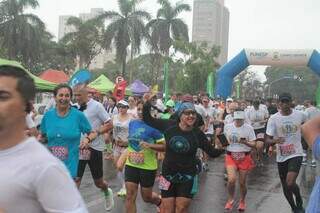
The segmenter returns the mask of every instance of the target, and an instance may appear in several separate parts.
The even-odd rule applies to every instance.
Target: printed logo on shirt
[[[232,143],[238,143],[239,141],[239,134],[236,132],[232,132],[228,137],[229,142]]]
[[[190,149],[190,145],[187,139],[181,136],[176,136],[172,137],[169,141],[169,147],[174,151],[178,153],[187,153]]]
[[[299,127],[291,121],[285,121],[287,122],[283,122],[280,128],[280,132],[282,133],[283,137],[286,137],[294,135],[297,133]]]

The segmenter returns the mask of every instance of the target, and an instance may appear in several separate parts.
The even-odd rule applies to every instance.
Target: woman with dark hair
[[[165,213],[178,213],[187,212],[193,197],[197,191],[198,180],[197,175],[197,164],[196,153],[198,148],[203,150],[212,157],[218,157],[223,151],[214,148],[207,139],[204,133],[195,125],[197,116],[193,103],[187,102],[182,103],[178,110],[178,121],[170,119],[166,120],[153,118],[150,114],[151,106],[150,102],[146,102],[143,109],[143,119],[145,123],[163,133],[166,141],[165,148],[165,156],[162,168],[162,175],[159,180],[159,188],[161,189],[162,201],[161,210]]]
[[[87,119],[83,113],[75,108],[71,107],[70,103],[72,96],[72,89],[66,84],[60,84],[53,91],[56,103],[56,107],[46,112],[43,118],[40,129],[42,134],[47,138],[48,143],[48,147],[52,154],[64,162],[70,173],[73,178],[76,179],[79,159],[79,149],[85,149],[89,147],[89,145],[97,136],[97,132],[91,132],[91,127]],[[86,134],[86,137],[80,142],[81,134]]]
[[[106,109],[106,110],[109,114],[112,117],[117,114],[118,114],[118,109],[116,104],[117,104],[116,98],[112,96],[110,96],[108,100],[108,105]]]

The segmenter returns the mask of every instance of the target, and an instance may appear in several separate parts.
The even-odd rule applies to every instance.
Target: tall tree
[[[103,13],[100,17],[102,19],[112,21],[107,27],[105,33],[105,45],[107,49],[111,48],[112,44],[116,49],[116,58],[117,62],[122,64],[122,76],[125,77],[126,73],[126,63],[129,45],[133,43],[131,51],[139,52],[142,41],[146,34],[145,27],[145,21],[149,21],[151,17],[148,12],[143,10],[137,9],[137,6],[144,0],[118,0],[119,12],[111,11],[107,11]]]
[[[24,13],[25,10],[30,7],[35,8],[39,6],[38,1],[36,0],[4,0],[0,2],[0,47],[6,50],[6,53],[9,59],[13,59],[22,61],[26,66],[30,67],[35,62],[39,59],[41,52],[41,37],[45,31],[45,25],[36,15]]]
[[[74,27],[74,31],[67,34],[63,37],[62,42],[64,43],[72,49],[76,55],[79,61],[79,68],[88,68],[93,60],[97,55],[101,53],[102,49],[102,38],[103,22],[99,19],[90,19],[85,21],[77,17],[70,17],[67,22],[67,25]]]
[[[188,32],[188,27],[186,23],[181,19],[177,17],[181,14],[181,12],[187,11],[191,11],[190,6],[181,2],[177,2],[174,6],[167,0],[158,0],[158,2],[161,6],[157,13],[157,18],[152,20],[147,24],[147,28],[150,33],[150,43],[154,50],[158,50],[165,54],[168,58],[170,48],[172,45],[174,40],[180,40],[189,41]]]

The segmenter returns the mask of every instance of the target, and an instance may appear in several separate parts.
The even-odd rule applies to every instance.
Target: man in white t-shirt
[[[27,72],[21,66],[5,60],[4,64],[0,64],[0,93],[2,98],[0,102],[0,114],[1,118],[0,129],[0,169],[1,173],[0,178],[0,209],[8,213],[19,212],[41,213],[45,212],[50,213],[86,213],[88,212],[77,188],[64,165],[56,158],[41,144],[34,138],[27,138],[25,134],[26,121],[25,118],[26,114],[25,110],[30,101],[34,99],[35,95],[35,86],[33,81]]]
[[[269,117],[269,114],[267,108],[263,107],[262,108],[259,100],[254,100],[253,102],[253,106],[247,110],[246,115],[250,124],[254,129],[257,139],[256,148],[253,153],[254,158],[255,158],[257,166],[261,166],[263,165],[262,161],[264,145],[264,137],[266,124]]]
[[[111,119],[109,115],[106,111],[101,103],[93,99],[88,97],[88,88],[83,84],[75,86],[74,91],[74,95],[77,102],[80,107],[79,110],[83,112],[87,118],[90,124],[98,136],[91,142],[89,150],[81,151],[79,158],[78,173],[76,181],[78,187],[80,187],[81,181],[87,164],[88,164],[96,187],[100,188],[103,192],[106,200],[105,205],[106,210],[109,211],[113,208],[114,203],[112,190],[108,186],[105,180],[103,180],[103,153],[105,146],[105,142],[103,134],[107,132],[112,129]]]
[[[267,125],[266,136],[266,142],[270,145],[276,145],[278,169],[281,182],[284,194],[291,207],[293,212],[303,212],[303,202],[301,196],[299,187],[296,183],[296,179],[299,173],[302,161],[303,151],[301,141],[301,125],[305,122],[306,118],[305,114],[299,111],[294,110],[291,108],[292,104],[292,96],[288,93],[284,93],[279,96],[279,112],[271,116]]]

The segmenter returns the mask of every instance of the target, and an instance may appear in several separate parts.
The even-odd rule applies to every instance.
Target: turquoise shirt
[[[67,115],[62,117],[57,114],[56,108],[52,109],[45,113],[41,125],[41,132],[47,136],[48,140],[48,147],[54,156],[62,160],[68,169],[72,177],[75,178],[77,175],[78,164],[79,158],[79,150],[80,140],[81,134],[89,133],[91,130],[91,126],[89,122],[83,113],[75,108],[71,107]]]

